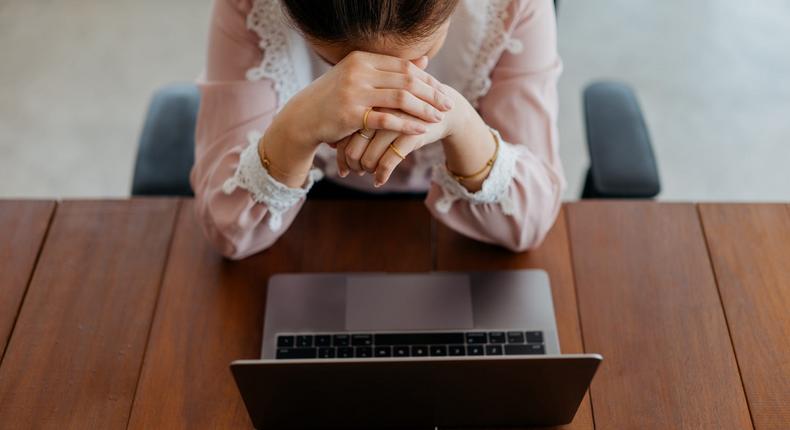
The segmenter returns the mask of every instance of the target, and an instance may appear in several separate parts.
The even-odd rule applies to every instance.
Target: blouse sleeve
[[[277,96],[272,79],[250,80],[244,79],[249,67],[262,61],[258,35],[247,30],[246,18],[251,8],[250,0],[215,0],[209,34],[207,66],[204,74],[199,80],[201,103],[195,138],[195,162],[190,179],[195,195],[195,210],[206,236],[224,256],[235,259],[242,258],[269,247],[290,225],[304,201],[304,197],[314,181],[320,178],[320,172],[313,170],[303,188],[289,188],[271,177],[263,166],[257,152],[257,141],[271,122],[277,108]]]
[[[436,218],[460,233],[478,240],[500,245],[515,251],[530,249],[540,244],[556,219],[565,185],[565,180],[559,157],[557,121],[558,105],[557,82],[563,66],[557,52],[555,12],[551,0],[514,0],[510,6],[512,32],[508,43],[518,48],[505,50],[491,73],[491,88],[478,102],[478,110],[484,120],[501,139],[499,154],[481,190],[475,193],[469,192],[452,178],[443,166],[435,166],[432,186],[426,200],[427,206]]]

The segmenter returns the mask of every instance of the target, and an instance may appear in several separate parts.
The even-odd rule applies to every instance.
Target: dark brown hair
[[[281,0],[284,10],[299,30],[310,38],[330,43],[359,42],[364,43],[380,36],[395,37],[398,41],[407,43],[419,40],[428,36],[447,20],[454,9],[459,0]]]

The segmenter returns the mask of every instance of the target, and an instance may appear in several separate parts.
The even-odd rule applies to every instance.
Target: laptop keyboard
[[[467,356],[536,355],[545,354],[543,331],[476,331],[474,332],[439,332],[371,333],[307,334],[281,334],[277,336],[277,344],[276,359],[383,358]]]

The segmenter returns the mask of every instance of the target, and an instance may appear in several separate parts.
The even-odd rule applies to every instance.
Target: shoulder
[[[248,14],[251,10],[256,0],[214,0],[218,4],[222,4],[225,9],[244,15]]]

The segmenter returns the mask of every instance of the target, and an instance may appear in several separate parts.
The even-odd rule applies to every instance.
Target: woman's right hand
[[[368,115],[367,124],[368,129],[389,130],[409,135],[416,135],[426,132],[426,126],[413,117],[429,123],[441,122],[446,111],[452,108],[451,98],[443,92],[442,84],[422,69],[428,64],[425,56],[414,62],[384,55],[359,51],[355,51],[348,55],[330,70],[294,96],[274,119],[261,142],[259,153],[263,153],[273,167],[273,172],[281,172],[274,177],[289,186],[299,186],[303,183],[317,148],[322,142],[337,142],[361,129],[365,113],[372,107],[387,108],[404,112],[410,116],[400,116],[386,112],[371,111]]]

